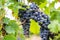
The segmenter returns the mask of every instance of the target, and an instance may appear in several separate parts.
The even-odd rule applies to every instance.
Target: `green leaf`
[[[48,7],[46,7],[44,11],[47,15],[50,15],[50,8]]]
[[[15,20],[11,20],[8,25],[12,27],[13,29],[17,31],[18,29],[19,31],[19,27]]]
[[[39,5],[42,3],[43,3],[47,0],[27,0],[30,2],[34,2]]]
[[[58,29],[60,33],[60,24],[58,24]]]
[[[60,12],[57,12],[56,16],[57,14],[56,18],[60,23]]]
[[[44,8],[46,6],[47,2],[43,2],[45,3],[41,3],[39,6],[40,8]]]
[[[10,26],[5,26],[5,29],[8,34],[15,34],[15,30]]]
[[[9,18],[5,17],[4,19],[3,17],[3,22],[6,24],[8,24],[10,20]]]
[[[50,14],[51,16],[51,20],[57,19],[56,20],[60,21],[60,10],[52,9],[50,13],[52,14]]]
[[[8,35],[4,36],[4,39],[2,40],[17,40],[15,36],[13,35]]]
[[[52,21],[50,25],[48,27],[52,33],[58,33],[59,29],[58,31],[59,25],[58,27],[59,22],[57,20],[53,20],[55,21]]]
[[[5,4],[5,0],[0,0],[0,2],[3,6]]]

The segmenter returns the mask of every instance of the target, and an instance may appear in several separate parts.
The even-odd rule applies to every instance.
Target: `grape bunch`
[[[41,27],[41,33],[40,33],[42,40],[49,40],[48,36],[49,38],[49,31],[48,26],[50,23],[49,17],[45,14],[44,13],[39,11],[39,7],[34,3],[33,3],[28,7],[31,7],[25,10],[21,10],[20,8],[19,12],[20,18],[22,21],[26,20],[25,24],[23,24],[24,34],[30,35],[29,34],[30,23],[30,19],[32,19],[39,23],[39,24]],[[27,6],[23,7],[25,6],[22,7],[25,8]]]
[[[39,11],[39,7],[34,3],[33,2],[30,6],[30,10],[31,10],[29,14],[30,14],[31,19],[36,20],[34,21],[38,22],[41,27],[41,33],[40,33],[42,40],[49,40],[49,31],[48,26],[50,23],[49,17],[45,14],[44,13]]]
[[[20,19],[21,22],[25,22],[24,21],[26,22],[23,24],[22,24],[24,32],[24,35],[27,35],[29,38],[29,33],[30,21],[28,16],[30,15],[27,13],[27,11],[28,9],[26,5],[22,5],[21,7],[23,7],[19,9],[19,11],[18,15]],[[26,20],[27,21],[25,21],[25,20]]]
[[[34,3],[33,2],[30,6],[30,10],[32,10],[27,14],[30,14],[31,19],[33,19],[37,22],[38,22],[40,26],[45,28],[48,29],[48,27],[47,27],[50,23],[49,17],[45,14],[42,12],[38,11],[39,9],[39,7]]]

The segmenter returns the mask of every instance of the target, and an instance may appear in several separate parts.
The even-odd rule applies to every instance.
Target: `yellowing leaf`
[[[30,32],[35,34],[39,34],[40,30],[40,25],[39,27],[38,23],[31,19],[30,30]]]

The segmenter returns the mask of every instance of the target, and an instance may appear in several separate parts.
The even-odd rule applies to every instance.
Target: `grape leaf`
[[[15,34],[15,30],[10,26],[5,26],[5,29],[8,34]]]
[[[2,40],[17,40],[15,36],[13,35],[8,35],[4,36],[4,39]]]
[[[58,31],[59,25],[58,27],[59,22],[57,20],[53,20],[55,21],[52,21],[50,25],[48,27],[52,33],[58,33],[59,29]]]
[[[19,28],[19,27],[15,20],[11,20],[8,25],[12,27],[13,29],[17,31]]]
[[[40,32],[40,25],[39,27],[38,23],[31,19],[30,28],[30,32],[35,34],[39,34]]]
[[[10,20],[9,18],[5,17],[4,19],[3,17],[3,22],[6,24],[8,24]]]

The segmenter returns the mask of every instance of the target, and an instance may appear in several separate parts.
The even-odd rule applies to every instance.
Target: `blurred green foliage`
[[[17,38],[13,35],[8,35],[4,36],[4,39],[2,40],[17,40]]]
[[[20,6],[19,5],[19,4],[23,5],[21,4],[23,3],[17,2],[17,0],[0,0],[0,32],[3,27],[2,25],[3,23],[7,24],[5,27],[6,32],[8,33],[9,35],[8,35],[4,36],[4,40],[16,40],[16,36],[14,36],[18,34],[18,31],[20,31],[20,38],[23,38],[24,38],[23,31],[22,27],[20,30],[19,27],[19,26],[15,20],[11,20],[7,18],[3,18],[5,17],[5,12],[4,7],[7,7],[13,11],[13,15],[17,18],[18,18],[18,9],[22,7]],[[51,23],[48,27],[52,33],[56,33],[60,32],[60,9],[59,8],[57,9],[54,8],[55,3],[59,2],[57,1],[59,0],[54,0],[54,1],[50,3],[50,1],[44,0],[32,0],[33,3],[34,2],[39,6],[42,11],[50,17]],[[58,36],[55,36],[54,40],[59,40],[60,38],[60,34],[56,35]],[[36,23],[34,21],[31,23]],[[30,2],[31,0],[27,0]],[[11,35],[9,34],[13,34],[14,35]],[[32,26],[34,26],[33,24]],[[0,33],[1,35],[1,31]],[[22,9],[23,9],[24,8],[22,8]],[[37,29],[38,29],[38,28],[37,27]],[[38,32],[39,32],[39,31],[38,30]],[[36,32],[36,34],[37,34],[37,33]],[[23,40],[24,39],[22,39],[22,40]]]

